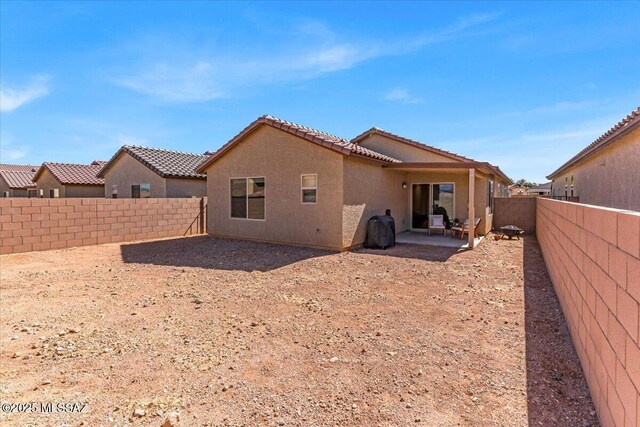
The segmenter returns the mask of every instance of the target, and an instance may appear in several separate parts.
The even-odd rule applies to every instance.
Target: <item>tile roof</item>
[[[98,175],[100,177],[104,177],[107,171],[123,153],[127,153],[157,174],[164,178],[181,178],[206,179],[206,174],[201,174],[196,172],[196,167],[207,159],[209,156],[205,154],[195,154],[170,150],[137,146],[131,146],[125,145],[119,149],[117,153],[107,162],[102,165]]]
[[[268,115],[263,115],[257,119],[248,126],[218,150],[197,168],[199,172],[203,171],[230,149],[259,127],[263,125],[267,125],[304,139],[318,145],[332,150],[344,155],[356,155],[385,163],[400,162],[394,158],[357,145],[352,142],[345,139],[325,132],[287,121]]]
[[[358,144],[374,134],[378,134],[403,143],[453,159],[463,161],[476,161],[476,160],[454,153],[431,146],[384,130],[376,127],[373,127],[352,139],[351,142]]]
[[[9,187],[13,189],[24,189],[32,187],[35,187],[35,183],[32,180],[36,172],[30,171],[20,171],[0,170],[0,177],[2,177]]]
[[[33,178],[34,183],[46,168],[61,184],[65,185],[69,184],[76,185],[104,185],[104,179],[99,178],[95,175],[100,171],[101,166],[93,163],[89,165],[83,164],[72,164],[64,163],[44,162]]]
[[[21,171],[34,172],[38,170],[39,166],[29,165],[22,165],[4,164],[0,164],[0,171]]]
[[[614,142],[626,134],[640,127],[640,107],[637,108],[598,138],[561,166],[546,178],[551,179],[557,176],[578,163]]]

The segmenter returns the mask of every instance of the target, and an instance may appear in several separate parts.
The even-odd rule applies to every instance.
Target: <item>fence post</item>
[[[204,234],[205,232],[205,211],[204,198],[200,198],[200,211],[199,215],[200,219],[199,224],[199,234]]]

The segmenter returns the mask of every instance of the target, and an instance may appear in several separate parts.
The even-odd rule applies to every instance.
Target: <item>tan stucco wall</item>
[[[104,185],[65,185],[65,198],[82,198],[95,197],[104,198]]]
[[[0,198],[5,196],[4,195],[4,194],[7,190],[9,193],[9,197],[27,197],[28,194],[26,189],[14,189],[10,188],[8,184],[6,182],[1,176],[0,179]]]
[[[383,170],[379,164],[366,160],[353,157],[345,157],[343,164],[344,182],[343,233],[343,247],[348,247],[362,244],[365,240],[367,220],[372,216],[384,214],[386,209],[390,209],[395,221],[397,232],[406,230],[408,226],[407,217],[407,190],[402,189],[402,183],[405,179],[407,173],[391,170]]]
[[[175,197],[202,197],[206,196],[207,190],[206,180],[202,179],[170,178],[166,178],[166,197],[170,198]]]
[[[374,134],[358,144],[364,147],[403,161],[412,162],[453,162],[458,161],[405,143],[400,142],[379,134]]]
[[[43,190],[43,198],[49,198],[49,190],[57,188],[59,189],[59,198],[65,198],[65,186],[60,183],[46,168],[39,177],[36,183],[36,197],[40,197],[40,190]]]
[[[271,127],[262,126],[233,148],[207,169],[208,219],[208,232],[215,235],[328,248],[337,250],[342,249],[343,164],[342,155]],[[266,210],[266,220],[230,219],[230,177],[258,177],[265,176]],[[318,174],[318,204],[301,204],[301,174]]]
[[[568,190],[568,195],[571,196],[571,176],[574,176],[574,196],[578,196],[580,203],[631,210],[640,211],[640,157],[640,129],[637,129],[566,172],[553,180],[553,196],[565,196],[565,177],[567,178]]]
[[[105,174],[105,180],[104,195],[107,199],[112,197],[112,186],[117,184],[118,198],[131,198],[131,186],[141,184],[151,184],[151,198],[163,198],[167,196],[166,180],[126,153],[122,153]]]

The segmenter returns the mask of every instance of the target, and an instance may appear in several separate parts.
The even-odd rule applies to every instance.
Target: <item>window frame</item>
[[[317,173],[306,173],[300,175],[301,191],[300,189],[301,204],[306,205],[313,205],[318,203],[318,177]],[[315,201],[311,202],[304,202],[304,190],[315,190]],[[311,187],[307,186],[304,186],[304,178],[310,176],[315,176],[315,186]]]
[[[228,216],[230,220],[253,221],[258,221],[262,222],[267,220],[267,206],[266,202],[267,198],[266,185],[266,176],[247,176],[245,177],[230,177],[228,181],[229,182],[228,187],[229,212]],[[248,204],[249,198],[249,180],[254,180],[256,179],[262,179],[264,183],[264,218],[249,218],[249,208]],[[245,217],[236,217],[232,216],[232,205],[231,184],[232,180],[245,180]]]
[[[140,199],[152,198],[151,197],[151,187],[150,183],[141,183],[139,184],[132,184],[131,187],[131,198]],[[146,192],[148,191],[148,196],[144,197],[142,196],[143,192],[142,186],[148,186],[148,190],[143,190]],[[134,197],[134,187],[138,187],[138,197]]]

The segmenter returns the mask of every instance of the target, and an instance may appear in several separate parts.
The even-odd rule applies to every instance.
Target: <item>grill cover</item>
[[[380,248],[385,249],[388,247],[395,245],[395,223],[393,217],[389,214],[385,215],[372,216],[368,221],[367,226],[367,233],[364,245],[367,248]]]

